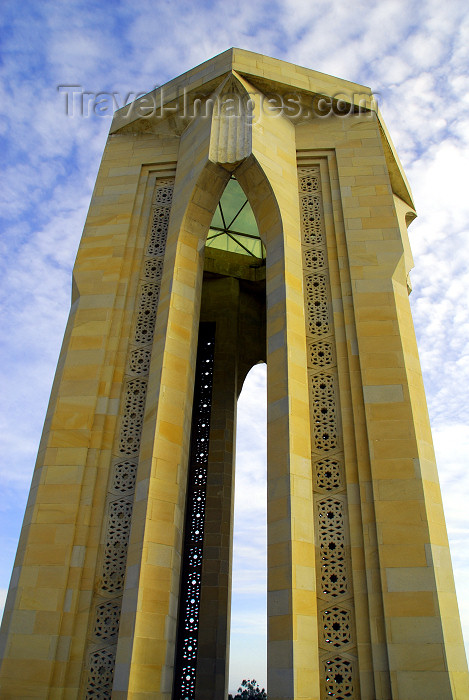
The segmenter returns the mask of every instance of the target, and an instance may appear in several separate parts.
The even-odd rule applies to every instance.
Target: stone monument
[[[232,48],[121,109],[114,116],[73,273],[72,305],[44,427],[2,627],[1,697],[46,699],[223,700],[227,695],[236,403],[246,374],[256,362],[267,362],[268,426],[268,700],[443,700],[468,698],[467,670],[425,398],[408,298],[412,260],[406,227],[416,214],[409,185],[369,88],[246,51]]]

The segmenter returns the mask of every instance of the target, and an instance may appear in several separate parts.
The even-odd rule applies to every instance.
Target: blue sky
[[[409,230],[416,265],[411,298],[439,466],[464,634],[469,641],[469,471],[466,466],[469,449],[469,349],[468,267],[469,263],[469,206],[467,165],[469,161],[469,13],[465,1],[401,0],[337,0],[270,0],[197,3],[141,0],[137,5],[127,0],[14,2],[2,3],[0,85],[1,208],[0,267],[0,456],[0,478],[3,498],[0,503],[0,590],[7,588],[41,428],[69,306],[71,272],[111,116],[67,116],[60,85],[75,84],[92,93],[113,91],[121,96],[148,91],[233,45],[252,50],[370,86],[379,96],[380,107],[411,184],[419,216]],[[265,432],[262,424],[253,425],[253,417],[261,412],[263,369],[258,369],[250,392],[246,391],[238,451],[239,521],[244,525],[237,533],[237,577],[233,622],[234,638],[242,641],[233,652],[233,688],[247,675],[265,683],[264,627],[265,549],[262,502]]]

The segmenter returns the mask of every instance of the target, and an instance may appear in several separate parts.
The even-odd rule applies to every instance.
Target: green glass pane
[[[238,182],[232,177],[228,182],[212,220],[211,226],[206,245],[218,249],[261,258],[265,257],[264,247],[260,239],[254,215],[243,191]]]
[[[262,243],[260,238],[256,239],[248,238],[238,234],[233,234],[229,235],[210,229],[206,245],[210,247],[231,252],[247,255],[251,254],[255,257],[261,258],[265,257]]]
[[[212,220],[212,226],[216,226],[218,228],[224,228],[219,206],[217,206],[215,213]]]

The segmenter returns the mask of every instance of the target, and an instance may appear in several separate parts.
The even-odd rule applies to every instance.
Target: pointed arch
[[[123,598],[136,596],[133,629],[119,639],[117,662],[126,666],[129,685],[139,691],[143,671],[152,685],[166,691],[172,686],[186,496],[192,407],[203,279],[205,242],[216,206],[233,170],[252,207],[266,251],[266,356],[268,368],[268,618],[268,684],[278,689],[279,697],[293,697],[298,679],[305,671],[294,664],[295,655],[317,638],[313,536],[310,435],[305,342],[297,172],[291,124],[285,119],[271,119],[267,114],[262,124],[253,126],[251,154],[239,162],[227,163],[212,162],[209,157],[213,121],[209,118],[195,120],[182,135],[178,161],[158,311],[136,491],[143,506],[136,509],[132,527],[130,546],[138,563],[132,585]],[[155,614],[151,600],[144,592],[164,579],[166,595]],[[225,683],[227,642],[222,638],[216,655],[205,657],[212,663],[219,659],[224,668],[214,681]],[[148,620],[153,614],[164,632],[153,637],[148,634]],[[220,460],[219,476],[225,479],[229,459]],[[213,498],[217,499],[221,487],[213,481]],[[232,509],[228,489],[224,509]],[[218,515],[217,526],[232,516]],[[214,638],[217,645],[221,634],[215,630]],[[271,156],[274,149],[277,153],[275,163]],[[231,390],[233,411],[235,391]],[[140,652],[145,639],[145,655]]]

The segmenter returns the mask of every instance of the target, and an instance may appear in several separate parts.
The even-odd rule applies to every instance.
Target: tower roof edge
[[[347,101],[354,101],[352,96],[359,95],[366,98],[372,98],[372,90],[368,87],[278,59],[235,47],[234,46],[176,77],[163,85],[154,89],[130,104],[137,106],[132,109],[127,105],[115,112],[110,133],[114,133],[142,116],[140,107],[146,103],[155,105],[160,108],[181,98],[182,94],[212,87],[212,83],[232,71],[236,71],[261,89],[273,92],[279,89],[297,90],[303,93],[317,94],[332,97],[336,95],[344,95]]]

